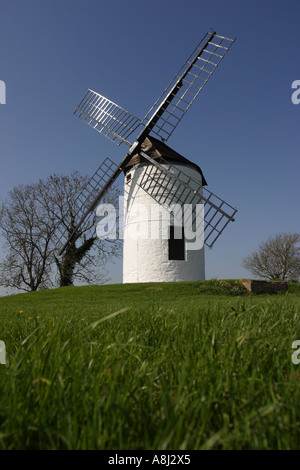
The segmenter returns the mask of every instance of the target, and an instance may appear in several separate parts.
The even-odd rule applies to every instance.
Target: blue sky
[[[74,117],[73,112],[88,87],[97,91],[139,117],[143,117],[205,33],[212,28],[219,34],[237,38],[235,43],[168,142],[171,147],[200,166],[211,190],[238,209],[236,222],[228,227],[212,249],[206,251],[206,278],[238,278],[251,276],[240,267],[242,258],[256,249],[259,243],[278,232],[300,232],[299,213],[299,165],[300,106],[292,103],[292,82],[300,79],[300,2],[296,0],[229,0],[225,1],[179,0],[1,0],[0,5],[0,79],[6,83],[6,105],[0,105],[0,153],[1,157],[0,196],[1,201],[15,185],[31,183],[55,173],[69,174],[73,169],[91,175],[107,156],[118,163],[127,151],[125,146],[118,147]],[[111,282],[122,282],[121,260],[110,266]]]

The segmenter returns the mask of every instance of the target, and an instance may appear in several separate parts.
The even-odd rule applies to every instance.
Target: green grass
[[[292,342],[300,337],[300,287],[294,283],[286,294],[256,296],[245,293],[238,282],[228,281],[222,286],[218,280],[204,283],[181,283],[118,285],[62,288],[0,298],[0,339],[6,342],[7,365],[0,365],[0,449],[167,449],[180,450],[203,449],[300,449],[300,366],[292,363]]]

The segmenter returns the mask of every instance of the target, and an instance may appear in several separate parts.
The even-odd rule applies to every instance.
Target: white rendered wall
[[[125,175],[124,199],[125,207],[124,232],[123,261],[123,283],[155,282],[190,281],[205,279],[204,248],[196,250],[186,250],[185,260],[168,260],[169,248],[168,239],[162,239],[162,224],[158,219],[162,216],[159,210],[160,207],[158,203],[142,189],[137,186],[136,182],[140,180],[147,167],[146,165],[139,165],[126,173],[131,175],[131,181],[127,184]],[[200,173],[194,168],[190,166],[182,164],[175,165],[186,174],[202,184]],[[157,239],[152,239],[155,231]],[[146,212],[140,209],[146,207]],[[156,204],[156,208],[150,208]],[[153,219],[153,213],[156,215]]]

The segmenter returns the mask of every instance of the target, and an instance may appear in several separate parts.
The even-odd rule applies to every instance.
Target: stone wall
[[[287,282],[283,281],[274,281],[252,280],[243,280],[242,282],[243,284],[249,292],[257,294],[264,293],[272,294],[274,293],[281,292],[285,292],[288,290],[288,286]]]

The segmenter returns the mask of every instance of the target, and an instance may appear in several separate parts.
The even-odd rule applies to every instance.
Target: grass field
[[[0,339],[6,343],[7,365],[0,365],[0,449],[167,449],[180,450],[203,449],[300,449],[300,366],[292,363],[292,342],[300,338],[300,291],[296,284],[285,295],[246,295],[238,282],[208,281],[207,282],[93,286],[62,288],[0,298]]]

